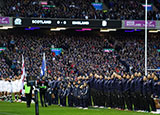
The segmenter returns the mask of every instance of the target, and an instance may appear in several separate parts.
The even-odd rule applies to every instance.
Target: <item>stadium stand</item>
[[[83,75],[87,73],[98,71],[98,73],[105,74],[108,72],[116,71],[125,72],[144,72],[144,43],[142,35],[135,35],[131,38],[129,33],[129,35],[124,35],[119,33],[119,35],[107,35],[102,37],[98,34],[93,37],[90,33],[88,36],[84,36],[77,34],[80,36],[74,35],[69,35],[63,34],[59,35],[59,33],[48,33],[51,35],[41,34],[40,33],[34,34],[30,33],[26,34],[23,32],[17,35],[16,33],[1,32],[0,36],[1,42],[1,47],[8,47],[1,55],[1,61],[2,67],[6,67],[7,73],[1,71],[1,76],[6,77],[17,75],[17,76],[21,74],[21,56],[23,53],[25,58],[26,64],[25,62],[26,69],[28,76],[35,76],[35,77],[39,76],[42,57],[42,53],[46,51],[47,65],[50,76],[56,75],[57,76]],[[157,41],[158,36],[154,35],[149,37],[149,44],[148,43],[149,52],[153,52],[148,54],[148,69],[160,67],[159,58],[158,59],[159,53],[157,51],[160,47]],[[54,57],[50,49],[52,47],[59,48],[63,48],[62,54]],[[111,48],[116,50],[110,53],[103,52],[105,48]],[[9,37],[11,39],[5,39]],[[150,38],[155,38],[151,40]]]
[[[140,1],[130,0],[110,0],[107,5],[108,6],[108,10],[96,10],[91,3],[95,0],[89,1],[91,0],[55,0],[53,1],[49,0],[47,1],[47,5],[43,5],[46,3],[42,3],[38,0],[19,0],[21,1],[15,0],[3,0],[6,4],[1,8],[2,10],[2,15],[5,16],[24,17],[31,17],[50,18],[71,18],[78,19],[76,18],[83,19],[108,19],[129,20],[143,20],[144,18],[144,7],[143,7],[141,2]],[[151,20],[159,20],[159,11],[154,9],[153,10],[148,12],[148,18]],[[157,2],[154,2],[157,7]]]

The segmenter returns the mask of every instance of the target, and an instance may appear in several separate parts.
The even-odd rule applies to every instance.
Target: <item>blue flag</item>
[[[41,69],[41,74],[40,75],[41,77],[45,75],[46,70],[46,66],[45,53],[43,53],[43,57]]]

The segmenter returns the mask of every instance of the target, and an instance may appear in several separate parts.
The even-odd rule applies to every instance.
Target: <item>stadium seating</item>
[[[144,8],[142,5],[143,2],[136,0],[110,0],[107,5],[108,9],[109,10],[96,10],[92,5],[93,0],[57,0],[51,1],[53,0],[47,0],[47,2],[42,2],[42,4],[40,0],[4,0],[5,4],[1,9],[1,14],[2,16],[27,17],[31,17],[50,18],[59,18],[86,19],[109,19],[128,20],[143,20],[144,18]],[[158,1],[155,1],[153,5],[157,7],[157,9],[153,8],[153,11],[149,11],[148,14],[148,19],[153,20],[159,20],[160,14],[158,10]]]
[[[47,66],[48,74],[51,76],[55,75],[58,76],[75,76],[82,75],[86,74],[90,72],[97,72],[106,75],[107,72],[131,72],[139,71],[144,72],[144,43],[142,34],[138,36],[134,34],[132,38],[129,33],[129,35],[118,34],[114,35],[108,35],[108,34],[103,37],[96,33],[89,34],[88,36],[79,34],[75,35],[62,34],[58,33],[47,33],[41,32],[43,33],[32,34],[32,32],[26,33],[25,31],[18,34],[14,31],[10,33],[8,32],[0,32],[0,41],[1,47],[8,47],[5,51],[1,52],[0,64],[2,68],[1,74],[0,72],[1,77],[7,77],[21,74],[21,58],[23,53],[25,59],[25,63],[26,71],[28,76],[34,76],[36,77],[40,75],[40,69],[42,62],[42,55],[44,51],[46,54]],[[158,39],[150,39],[151,38],[158,38],[155,34],[154,36],[149,36],[149,43],[148,63],[148,68],[156,68],[160,67],[159,59],[158,57],[160,53],[156,51],[159,49]],[[51,48],[63,48],[61,54],[56,56],[54,52],[51,52]],[[109,51],[104,51],[104,49],[115,49],[115,51],[109,53]],[[11,39],[5,39],[9,37]]]

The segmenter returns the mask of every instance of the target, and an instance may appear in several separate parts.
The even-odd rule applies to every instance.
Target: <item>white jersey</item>
[[[12,87],[11,82],[7,81],[6,81],[5,85],[6,83],[6,91],[10,93],[11,93],[12,89]]]
[[[4,81],[0,80],[0,92],[2,92],[2,82]]]
[[[4,92],[4,87],[5,81],[3,80],[1,80],[1,91]]]
[[[18,91],[19,93],[21,89],[24,89],[20,87],[22,87],[22,80],[20,80],[22,79],[18,80]]]
[[[3,88],[4,92],[7,92],[8,88],[8,81],[4,81],[3,86]]]
[[[17,88],[17,86],[16,81],[12,81],[12,92],[15,93]]]

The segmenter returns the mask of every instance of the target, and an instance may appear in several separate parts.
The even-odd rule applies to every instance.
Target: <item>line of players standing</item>
[[[12,96],[14,95],[15,102],[16,101],[20,101],[20,96],[21,98],[20,94],[21,94],[20,92],[22,84],[21,76],[16,76],[13,78],[2,78],[1,76],[0,81],[0,100],[12,102],[13,101]]]
[[[91,105],[91,103],[89,87],[87,81],[88,83],[88,77],[78,77],[76,81],[75,81],[72,79],[63,79],[54,77],[54,79],[48,78],[50,79],[45,80],[44,76],[41,80],[39,78],[38,83],[38,85],[40,89],[40,94],[41,106],[47,106],[47,102],[48,104],[49,105],[54,104],[58,104],[58,100],[60,101],[60,105],[62,106],[66,106],[66,102],[68,102],[68,106],[73,107],[73,106],[86,108]],[[66,101],[67,98],[65,97],[68,97],[68,101]],[[90,100],[88,100],[89,98]]]
[[[155,103],[153,98],[159,98],[160,96],[160,82],[159,82],[157,77],[154,74],[146,76],[142,76],[141,73],[135,73],[134,75],[128,76],[130,75],[125,75],[121,76],[115,73],[110,76],[112,77],[107,77],[103,78],[101,75],[100,77],[96,75],[96,76],[91,78],[91,96],[92,94],[94,104],[98,106],[103,106],[120,109],[123,110],[127,107],[128,110],[132,110],[139,111],[137,110],[144,111],[148,111],[148,112],[152,111],[156,111],[156,108]]]
[[[115,73],[113,73],[110,77],[98,75],[96,74],[91,74],[88,76],[80,76],[76,78],[72,78],[64,79],[63,77],[59,78],[55,77],[53,79],[49,78],[47,80],[44,78],[38,80],[39,88],[40,88],[40,92],[41,106],[45,106],[53,104],[58,104],[58,100],[60,100],[60,105],[62,106],[66,106],[66,102],[68,102],[68,106],[73,107],[73,106],[86,108],[93,105],[93,106],[104,107],[108,107],[120,109],[124,110],[125,109],[138,111],[139,110],[151,112],[149,111],[156,111],[156,107],[153,98],[160,98],[160,82],[159,82],[157,77],[154,73],[150,75],[146,76],[142,76],[141,73],[134,73],[136,74],[130,76],[126,74],[122,76],[119,75]],[[68,97],[68,101],[66,101],[66,97]],[[91,98],[92,96],[92,100],[91,102]]]

